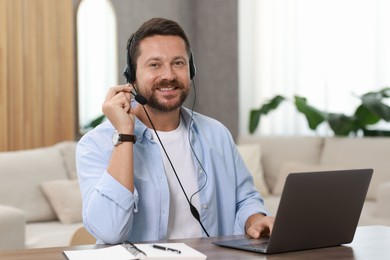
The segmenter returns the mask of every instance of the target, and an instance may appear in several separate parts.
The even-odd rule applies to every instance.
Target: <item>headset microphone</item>
[[[131,92],[134,96],[135,100],[140,104],[142,105],[146,105],[147,104],[147,100],[143,95],[137,94],[133,92]]]
[[[135,94],[135,99],[139,104],[144,105],[148,102],[147,101],[145,97],[141,95],[137,94],[136,96]]]

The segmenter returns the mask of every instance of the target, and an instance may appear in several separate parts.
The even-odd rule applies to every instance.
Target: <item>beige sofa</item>
[[[383,225],[390,226],[390,138],[382,137],[372,138],[302,137],[266,137],[240,136],[237,141],[239,149],[254,176],[255,184],[262,193],[265,199],[265,204],[272,214],[276,214],[277,209],[286,176],[292,172],[319,171],[328,170],[358,168],[373,168],[374,172],[360,219],[359,225]]]
[[[81,197],[77,181],[75,166],[75,151],[76,143],[68,141],[49,147],[28,150],[0,153],[0,250],[9,249],[58,246],[67,245],[71,236],[78,227],[82,226],[81,219]]]

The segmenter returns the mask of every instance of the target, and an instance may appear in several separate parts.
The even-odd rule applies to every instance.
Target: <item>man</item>
[[[221,124],[215,120],[199,114],[182,106],[190,90],[190,84],[195,72],[190,45],[184,31],[175,21],[159,18],[154,18],[144,23],[128,41],[128,62],[125,72],[129,84],[112,87],[108,92],[102,107],[104,113],[108,120],[84,136],[77,145],[77,168],[83,200],[83,221],[87,230],[96,237],[98,243],[116,244],[127,240],[136,241],[241,234],[246,233],[255,238],[271,233],[274,219],[268,216],[261,197],[254,187],[252,178],[239,154],[229,131]],[[118,141],[118,134],[122,135],[126,140]],[[131,99],[134,95],[138,103]]]

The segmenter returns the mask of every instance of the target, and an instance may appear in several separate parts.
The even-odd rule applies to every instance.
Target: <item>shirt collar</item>
[[[148,127],[141,121],[136,117],[135,118],[135,124],[134,133],[137,137],[137,141],[141,143],[144,138],[146,138],[149,140],[153,139],[152,134],[149,130],[148,132]],[[186,123],[190,122],[189,128],[191,130],[195,129],[195,125],[194,120],[190,120],[193,115],[193,114],[191,110],[187,108],[182,106],[180,109],[180,114],[181,112],[182,119],[184,119]]]

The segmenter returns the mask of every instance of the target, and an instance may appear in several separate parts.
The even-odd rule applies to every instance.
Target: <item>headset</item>
[[[130,50],[133,44],[134,39],[136,34],[132,34],[127,43],[127,49],[126,47],[127,53],[127,62],[123,74],[126,79],[128,83],[134,83],[136,78],[136,70],[130,56]],[[191,81],[193,79],[196,73],[196,68],[193,57],[192,51],[190,51],[189,67],[190,77]]]

